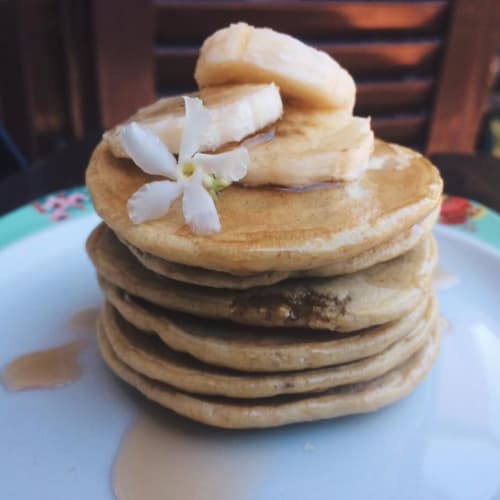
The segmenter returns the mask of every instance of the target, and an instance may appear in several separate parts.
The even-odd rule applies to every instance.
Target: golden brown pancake
[[[250,372],[277,372],[310,369],[350,362],[378,354],[414,330],[423,327],[435,313],[437,308],[434,298],[424,300],[406,316],[396,321],[348,334],[337,334],[333,336],[331,332],[318,330],[308,331],[301,329],[271,328],[251,327],[230,322],[209,320],[178,313],[157,307],[125,294],[121,290],[106,282],[101,280],[100,285],[107,299],[125,320],[143,333],[154,333],[168,346],[173,350],[186,353],[207,364]]]
[[[152,179],[129,160],[114,157],[105,143],[101,143],[93,153],[86,175],[86,182],[96,210],[109,226],[128,242],[141,250],[171,262],[239,275],[245,275],[273,271],[302,271],[328,265],[354,257],[383,242],[391,240],[432,212],[439,205],[442,188],[442,181],[436,168],[418,153],[402,148],[408,157],[402,168],[382,168],[368,171],[357,181],[306,189],[300,192],[262,187],[250,189],[233,184],[219,195],[217,206],[222,225],[221,233],[209,236],[195,236],[184,222],[180,199],[175,202],[165,217],[135,226],[127,215],[127,200],[140,187]],[[388,155],[383,143],[378,141],[374,155]]]
[[[166,308],[208,318],[225,319],[244,324],[273,327],[277,326],[300,327],[341,331],[353,331],[398,319],[407,314],[423,300],[430,286],[437,257],[433,238],[425,239],[413,249],[402,256],[359,272],[335,278],[314,278],[291,280],[266,287],[253,288],[246,290],[214,289],[181,283],[159,276],[144,268],[107,228],[100,226],[90,236],[87,243],[87,250],[100,276],[130,294]]]
[[[136,257],[143,266],[156,273],[178,281],[204,286],[218,288],[246,289],[258,286],[268,286],[290,278],[311,277],[329,277],[352,273],[392,259],[399,256],[413,248],[422,238],[429,234],[439,215],[439,208],[435,210],[421,221],[407,229],[392,240],[385,242],[365,251],[359,255],[333,264],[305,271],[274,271],[246,276],[237,276],[227,273],[220,272],[173,263],[144,252],[129,243],[122,238],[118,237]]]
[[[386,373],[408,359],[424,344],[435,322],[435,315],[380,353],[357,361],[311,370],[262,374],[252,374],[210,366],[184,354],[179,353],[169,348],[155,335],[145,335],[123,319],[111,305],[107,303],[101,316],[101,322],[107,339],[117,357],[135,371],[150,378],[166,383],[178,389],[192,393],[241,398],[262,398],[285,394],[319,392],[338,386],[371,380]]]
[[[226,428],[246,428],[273,427],[300,422],[317,420],[373,411],[389,404],[405,396],[418,385],[431,369],[439,348],[439,331],[436,325],[420,350],[408,360],[384,375],[370,381],[341,386],[316,394],[285,395],[258,399],[240,399],[217,396],[201,396],[182,391],[162,382],[156,381],[133,370],[117,357],[107,339],[101,323],[98,337],[100,350],[106,363],[117,375],[148,398],[179,414],[209,425]]]

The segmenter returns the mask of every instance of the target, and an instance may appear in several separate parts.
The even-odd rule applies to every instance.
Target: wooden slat
[[[427,149],[427,153],[452,152],[472,153],[475,149],[479,128],[486,104],[488,89],[490,65],[496,49],[500,32],[500,4],[498,0],[456,0],[450,29],[440,82],[436,95],[436,103],[431,123]]]
[[[441,52],[441,42],[436,40],[395,43],[391,42],[336,44],[320,44],[315,45],[330,54],[356,78],[372,76],[380,77],[389,76],[398,76],[406,74],[429,74],[435,71],[438,59]],[[198,55],[198,47],[158,46],[154,48],[154,54],[158,85],[162,88],[174,88],[193,83],[193,77],[194,69]]]
[[[3,108],[3,117],[4,125],[12,138],[24,155],[29,158],[34,157],[36,150],[36,136],[32,117],[34,108],[32,94],[30,86],[26,84],[26,80],[31,76],[29,63],[25,49],[27,45],[27,34],[20,25],[20,10],[22,5],[11,2],[0,2],[0,62],[3,68],[9,68],[1,74],[2,93],[4,97]],[[0,164],[0,177],[4,168]]]
[[[399,113],[417,111],[419,112],[430,108],[434,82],[432,78],[410,80],[379,82],[366,82],[357,84],[357,92],[355,112],[360,115],[373,115],[381,113]]]
[[[31,79],[26,83],[32,87],[34,110],[33,120],[36,133],[36,155],[41,156],[54,149],[70,136],[70,128],[68,112],[66,104],[65,73],[59,21],[59,6],[56,0],[45,0],[34,2],[25,0],[16,3],[23,3],[27,17],[23,21],[29,37],[29,44],[28,55],[31,68]]]
[[[98,90],[101,112],[102,128],[110,128],[128,117],[138,109],[154,100],[152,41],[152,10],[150,2],[141,0],[108,0],[94,2],[95,43]]]
[[[418,147],[424,143],[426,128],[428,119],[427,114],[404,115],[385,118],[377,118],[372,121],[372,126],[376,136],[384,140],[414,147]]]
[[[156,41],[161,43],[170,42],[199,42],[216,30],[233,22],[244,21],[257,26],[268,26],[291,35],[306,38],[355,37],[386,34],[437,34],[444,30],[448,6],[448,1],[440,0],[419,2],[387,1],[343,1],[329,2],[323,1],[271,2],[225,2],[156,0],[155,5],[156,31]]]
[[[198,47],[155,47],[154,54],[157,86],[161,89],[171,89],[195,86],[194,76],[194,71],[199,49]]]
[[[67,137],[69,126],[65,100],[64,71],[60,37],[58,3],[54,0],[41,0],[34,2],[27,0],[2,2],[0,21],[2,64],[2,77],[5,96],[4,107],[5,124],[9,133],[23,154],[29,159],[33,159],[51,149],[63,138]]]
[[[317,48],[324,50],[335,58],[338,62],[352,73],[356,77],[397,75],[410,74],[429,74],[436,70],[442,47],[441,39],[436,38],[428,40],[402,41],[392,42],[369,42],[334,44],[316,44]]]
[[[93,49],[89,41],[92,37],[90,24],[91,16],[91,3],[78,0],[59,0],[61,26],[66,72],[66,81],[67,103],[73,137],[81,139],[89,133],[98,129],[100,119],[97,101],[97,95]]]

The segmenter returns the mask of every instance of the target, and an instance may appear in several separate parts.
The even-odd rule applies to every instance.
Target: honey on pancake
[[[81,368],[77,360],[79,352],[87,346],[87,341],[79,340],[51,349],[32,352],[21,356],[15,359],[7,365],[2,374],[3,382],[7,389],[11,391],[17,391],[26,389],[53,388],[65,385],[75,381],[81,377]]]

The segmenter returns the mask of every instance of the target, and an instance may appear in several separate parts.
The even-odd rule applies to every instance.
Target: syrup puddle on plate
[[[151,500],[178,499],[215,500],[236,500],[247,497],[249,488],[255,483],[265,469],[266,459],[258,452],[259,448],[247,439],[240,440],[242,434],[213,429],[186,422],[169,414],[161,415],[161,410],[151,409],[140,414],[122,439],[112,470],[112,485],[114,494],[118,500],[146,499]]]
[[[88,308],[77,312],[71,316],[68,323],[70,328],[78,332],[92,333],[96,332],[97,319],[99,314],[99,309],[95,308]]]
[[[434,274],[433,280],[434,286],[438,289],[447,289],[459,284],[460,281],[458,276],[454,274],[448,272],[441,267],[438,267]]]
[[[9,391],[17,391],[27,389],[34,389],[59,387],[73,382],[79,379],[82,373],[82,370],[78,362],[78,355],[87,345],[87,340],[77,340],[52,349],[36,351],[22,355],[9,363],[4,370],[2,374],[3,383]]]

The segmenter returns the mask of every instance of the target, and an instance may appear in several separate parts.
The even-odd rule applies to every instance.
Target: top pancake
[[[442,181],[436,168],[422,156],[406,148],[393,148],[378,140],[374,155],[375,159],[394,155],[396,161],[386,167],[368,171],[358,181],[305,189],[299,192],[268,187],[249,188],[233,185],[221,193],[216,204],[222,225],[221,233],[209,236],[198,236],[193,234],[183,218],[180,199],[175,202],[167,215],[159,219],[138,225],[132,224],[127,213],[127,200],[138,188],[153,179],[128,160],[113,157],[105,143],[99,145],[92,156],[86,176],[87,185],[96,210],[108,225],[130,243],[143,251],[172,262],[240,275],[271,271],[290,271],[311,269],[349,258],[392,238],[430,213],[439,203],[442,187]]]

